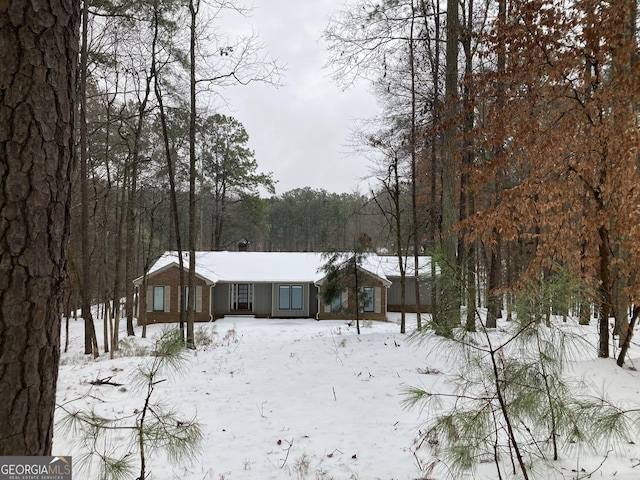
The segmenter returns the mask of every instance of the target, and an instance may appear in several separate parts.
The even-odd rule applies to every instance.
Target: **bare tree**
[[[387,222],[388,227],[393,232],[395,248],[394,253],[397,258],[400,275],[400,333],[406,333],[406,296],[407,244],[412,237],[415,246],[415,235],[406,235],[404,206],[403,197],[407,196],[403,189],[403,180],[406,175],[404,162],[406,154],[395,137],[392,132],[386,132],[385,136],[370,137],[370,144],[383,152],[385,163],[381,169],[379,180],[383,186],[384,199],[374,195],[374,200]],[[415,212],[414,182],[411,182],[411,193],[412,217]],[[417,271],[414,279],[417,284],[416,290],[417,294],[416,303],[419,316],[419,285]],[[413,172],[415,166],[414,155],[411,154],[410,168]],[[418,324],[418,329],[422,328]]]
[[[207,40],[206,35],[199,34],[199,29],[209,22],[202,20],[203,6],[207,6],[206,12],[210,19],[215,19],[223,10],[230,10],[245,16],[249,12],[231,0],[212,1],[210,4],[200,0],[188,0],[189,20],[189,157],[189,216],[188,247],[189,251],[188,296],[185,302],[187,313],[186,345],[190,348],[195,348],[193,322],[196,299],[195,279],[197,230],[196,194],[196,161],[197,89],[207,90],[211,88],[239,84],[243,85],[254,82],[278,83],[279,71],[277,64],[264,58],[260,53],[262,46],[257,43],[255,36],[242,37],[235,43],[228,43],[216,46],[220,56],[212,56],[208,52],[199,58],[198,46]],[[217,62],[212,63],[212,58],[218,58]]]

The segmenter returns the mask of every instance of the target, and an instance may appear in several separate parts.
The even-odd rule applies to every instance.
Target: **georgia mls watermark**
[[[70,456],[4,456],[0,458],[0,480],[72,480],[72,460]]]

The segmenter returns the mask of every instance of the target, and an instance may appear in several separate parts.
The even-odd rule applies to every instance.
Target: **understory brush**
[[[155,454],[162,453],[173,465],[192,460],[198,455],[203,436],[200,424],[194,418],[188,419],[182,418],[176,410],[158,400],[157,386],[184,371],[188,363],[182,335],[179,329],[165,330],[129,378],[133,391],[140,393],[140,406],[129,413],[109,416],[92,407],[88,409],[72,408],[73,401],[59,406],[64,412],[58,425],[63,433],[71,435],[76,441],[80,466],[88,475],[84,478],[115,479],[147,478],[149,471],[148,464]],[[97,467],[97,474],[90,471]]]
[[[457,479],[476,470],[481,463],[493,462],[499,479],[515,476],[523,479],[541,478],[538,469],[548,466],[563,455],[578,455],[588,452],[598,455],[630,442],[638,425],[638,409],[624,409],[603,396],[592,396],[583,381],[567,379],[566,370],[572,361],[595,349],[581,335],[574,322],[554,321],[549,313],[561,303],[580,296],[580,288],[559,270],[553,276],[529,283],[519,292],[513,320],[505,323],[503,330],[487,329],[479,312],[475,311],[477,332],[462,327],[453,329],[450,337],[441,337],[439,341],[443,354],[449,355],[457,370],[447,378],[453,389],[449,394],[416,387],[406,389],[404,406],[428,409],[430,417],[418,443],[429,447],[435,463],[439,461],[446,465],[451,477]],[[413,337],[417,342],[432,337],[432,332],[422,332]]]

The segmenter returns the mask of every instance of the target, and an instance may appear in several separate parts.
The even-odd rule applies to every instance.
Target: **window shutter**
[[[146,311],[148,312],[152,312],[153,310],[153,286],[147,286],[146,291]]]
[[[171,287],[169,286],[164,286],[164,312],[170,312],[170,293]]]
[[[211,286],[209,290],[209,314],[212,315],[214,314],[214,286]]]
[[[349,297],[347,289],[343,289],[341,294],[342,300],[342,308],[344,309],[348,309],[348,297]]]
[[[202,286],[196,286],[196,292],[195,290],[196,296],[195,302],[196,310],[194,311],[198,312],[202,312]]]
[[[374,309],[375,313],[381,313],[381,288],[379,287],[375,287],[374,294]]]

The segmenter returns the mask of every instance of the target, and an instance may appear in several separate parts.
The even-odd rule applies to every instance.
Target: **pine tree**
[[[52,445],[53,417],[60,350],[60,329],[69,226],[70,189],[74,143],[76,83],[79,43],[78,29],[80,16],[79,2],[71,0],[54,0],[37,4],[24,0],[17,0],[0,4],[0,151],[0,310],[0,455],[50,455]]]
[[[129,378],[135,391],[141,392],[141,405],[132,416],[108,417],[95,410],[71,409],[68,403],[62,406],[65,412],[60,424],[62,432],[68,432],[75,438],[80,454],[81,468],[89,471],[97,466],[99,480],[147,478],[149,471],[149,464],[155,454],[163,454],[172,465],[191,460],[199,453],[203,436],[200,424],[194,419],[183,419],[177,411],[158,398],[157,386],[168,378],[186,370],[187,362],[184,340],[181,329],[172,329],[162,333],[149,357],[143,360]],[[115,435],[129,433],[129,442],[124,449],[120,443],[113,440]]]
[[[595,396],[581,382],[568,380],[564,375],[569,363],[577,353],[588,351],[590,346],[579,333],[572,333],[573,324],[551,319],[549,312],[555,309],[562,310],[578,302],[585,293],[585,286],[574,278],[568,270],[558,267],[546,278],[527,281],[519,293],[514,321],[507,323],[502,331],[485,328],[480,320],[481,312],[475,311],[481,329],[477,332],[469,332],[462,328],[455,330],[453,338],[440,340],[443,353],[454,358],[458,370],[447,379],[454,388],[451,394],[410,387],[406,393],[405,406],[429,410],[430,404],[439,408],[429,419],[421,440],[433,446],[432,453],[450,468],[453,478],[461,478],[463,473],[473,472],[480,463],[494,463],[499,478],[506,478],[509,471],[523,479],[540,478],[532,473],[543,467],[540,462],[559,459],[561,455],[583,451],[599,454],[606,448],[619,445],[633,438],[638,412],[634,410],[626,411],[606,399]],[[413,336],[417,342],[425,339],[426,332]]]

